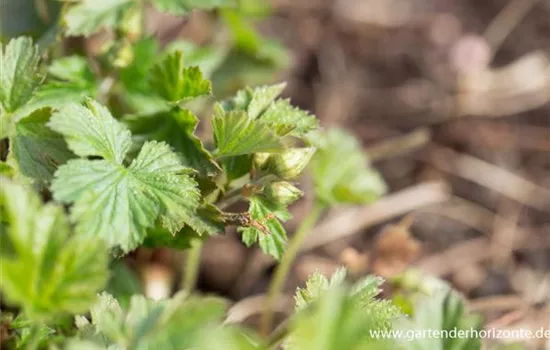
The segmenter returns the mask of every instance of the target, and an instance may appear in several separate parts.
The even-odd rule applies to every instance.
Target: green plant
[[[317,118],[279,97],[286,85],[280,84],[240,89],[230,98],[215,101],[212,90],[225,94],[253,79],[238,77],[234,66],[248,67],[251,59],[263,69],[272,69],[282,62],[280,49],[259,36],[250,25],[247,17],[266,11],[252,1],[136,0],[82,0],[63,3],[60,28],[68,35],[89,35],[106,28],[114,34],[98,55],[68,54],[58,45],[39,47],[28,37],[13,38],[0,50],[1,191],[0,282],[3,299],[2,329],[8,333],[0,341],[6,348],[131,349],[261,349],[275,346],[282,340],[286,347],[305,349],[368,348],[387,343],[367,335],[368,330],[390,330],[400,312],[391,302],[377,300],[381,280],[369,277],[349,287],[342,270],[330,280],[315,274],[297,296],[297,311],[280,337],[271,340],[271,304],[281,289],[302,241],[326,208],[343,203],[368,204],[386,192],[382,178],[371,168],[357,141],[343,130],[319,130]],[[222,325],[226,304],[222,299],[195,295],[194,288],[202,241],[230,226],[236,226],[246,246],[256,245],[280,261],[270,291],[263,324],[264,338],[245,328]],[[161,50],[155,38],[144,32],[146,5],[181,16],[193,9],[217,9],[233,35],[232,46],[220,50],[177,41]],[[138,247],[189,249],[184,289],[169,300],[151,301],[140,294],[140,287],[119,260]],[[295,182],[307,168],[314,181],[314,207],[288,244],[283,222],[291,216],[288,207],[303,195]],[[200,121],[210,119],[211,137],[198,137],[196,130]],[[248,201],[248,211],[231,213],[228,208],[237,201]]]

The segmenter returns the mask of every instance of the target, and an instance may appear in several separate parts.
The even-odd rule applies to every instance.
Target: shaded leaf
[[[110,270],[110,278],[106,288],[106,291],[115,297],[124,309],[129,306],[129,302],[132,295],[142,293],[142,287],[139,278],[135,272],[125,264],[123,260],[113,261]]]
[[[133,44],[133,59],[131,63],[120,70],[120,79],[126,90],[137,92],[148,92],[149,88],[149,83],[147,79],[150,70],[154,65],[158,52],[159,46],[157,41],[153,37],[149,37],[140,40]]]
[[[210,81],[204,79],[200,70],[198,67],[185,67],[182,51],[175,51],[166,56],[162,61],[154,66],[151,71],[150,80],[153,91],[166,100],[170,102],[177,102],[202,96],[208,96],[211,92],[211,86]]]
[[[198,45],[191,41],[177,40],[169,44],[165,51],[165,52],[170,53],[176,51],[180,51],[184,53],[184,62],[186,67],[197,66],[206,77],[211,77],[212,75],[223,62],[227,53],[226,48],[212,45]]]
[[[20,121],[16,125],[16,130],[15,134],[11,140],[12,151],[21,173],[26,176],[36,179],[50,182],[57,167],[75,156],[68,148],[66,143],[61,135],[53,131],[46,126],[51,114],[51,110],[47,109],[41,109]]]
[[[220,162],[223,166],[226,175],[228,180],[231,181],[239,178],[249,173],[252,167],[252,155],[239,155],[241,156],[226,157],[222,158]]]
[[[129,126],[133,134],[144,140],[151,140],[164,141],[171,145],[178,154],[183,164],[199,171],[201,175],[211,177],[217,174],[220,170],[219,166],[215,163],[212,156],[204,147],[201,141],[194,133],[199,119],[189,110],[176,107],[171,110],[147,116],[130,117],[125,120]]]
[[[224,233],[225,228],[225,224],[222,218],[221,213],[217,208],[212,205],[205,205],[198,208],[195,217],[200,220],[201,220],[205,228],[205,234],[199,234],[189,226],[185,226],[182,230],[174,234],[165,229],[157,227],[149,230],[146,238],[143,244],[148,247],[164,247],[180,249],[186,249],[191,247],[190,242],[195,239],[205,239],[210,236],[205,235],[211,235]]]
[[[2,46],[0,50],[0,102],[4,113],[13,112],[29,101],[42,79],[38,71],[39,56],[38,49],[29,37],[21,37],[10,40],[6,47]]]
[[[48,68],[49,75],[59,80],[71,82],[84,87],[89,87],[95,83],[95,78],[93,73],[90,68],[89,64],[85,57],[74,55],[60,58],[52,61]]]

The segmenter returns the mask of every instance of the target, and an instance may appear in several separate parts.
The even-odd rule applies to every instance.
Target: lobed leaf
[[[413,314],[411,317],[398,320],[395,324],[396,329],[412,331],[421,331],[426,329],[443,331],[460,330],[467,331],[474,329],[478,331],[482,329],[482,321],[479,315],[468,313],[462,300],[462,296],[445,283],[439,280],[432,278],[427,278],[421,282],[428,287],[424,294],[420,295],[413,295],[417,297],[413,302]],[[400,341],[410,347],[416,349],[422,349],[426,348],[438,350],[455,349],[459,350],[466,349],[478,350],[482,348],[480,338],[475,338],[471,337],[420,337],[409,340],[401,339]]]
[[[102,293],[91,311],[92,324],[81,318],[79,340],[73,340],[75,350],[84,344],[88,346],[102,346],[102,348],[128,348],[140,350],[151,349],[186,349],[197,348],[204,349],[235,348],[236,344],[243,345],[242,349],[251,349],[251,345],[245,346],[246,342],[241,343],[240,334],[227,329],[220,329],[221,320],[224,313],[225,305],[220,299],[210,298],[187,297],[182,293],[178,294],[171,299],[156,302],[139,295],[133,295],[128,311],[123,310],[112,296]]]
[[[32,320],[52,320],[65,313],[84,312],[95,299],[95,293],[103,287],[107,278],[107,254],[103,245],[98,240],[76,236],[70,236],[68,223],[65,217],[62,207],[50,204],[42,205],[38,195],[28,188],[4,178],[0,190],[0,205],[7,227],[2,237],[3,241],[0,260],[0,278],[3,294],[9,303],[21,306],[25,314]]]
[[[251,88],[246,88],[238,91],[234,97],[223,104],[224,110],[228,112],[237,110],[246,111],[249,117],[253,119],[258,118],[280,94],[286,86],[286,82],[273,85],[266,85],[257,87],[253,89]]]
[[[41,82],[42,78],[38,72],[39,54],[38,49],[29,37],[19,37],[9,41],[4,49],[3,45],[0,49],[0,103],[4,113],[9,113],[13,112],[28,102]]]
[[[126,118],[126,121],[132,133],[142,139],[164,141],[174,148],[184,165],[194,169],[198,170],[201,175],[211,177],[219,173],[220,169],[210,153],[204,147],[202,142],[194,133],[199,119],[189,110],[176,107],[171,110],[157,113],[152,115]]]
[[[188,176],[181,173],[186,170],[179,162],[177,157],[166,144],[153,141],[145,143],[138,156],[128,168],[103,160],[72,160],[59,168],[52,186],[55,198],[64,202],[74,202],[72,217],[77,223],[76,229],[79,234],[94,237],[98,236],[104,239],[110,247],[119,246],[126,252],[132,250],[143,241],[147,234],[147,228],[155,226],[155,222],[159,217],[164,227],[173,233],[179,231],[185,223],[190,225],[201,234],[205,231],[200,222],[193,217],[199,200],[199,194],[194,181]]]
[[[89,64],[85,57],[81,56],[73,55],[60,58],[52,61],[48,68],[48,74],[52,77],[59,80],[73,83],[80,86],[86,87],[95,84],[95,78],[93,73],[90,68]]]
[[[291,105],[289,99],[284,99],[282,100],[278,100],[270,104],[262,115],[260,120],[271,128],[274,129],[277,135],[282,136],[289,134],[297,137],[301,137],[318,128],[318,122],[317,118],[306,111],[302,110]]]
[[[166,143],[153,141],[147,142],[143,145],[138,155],[127,168],[122,162],[130,146],[131,135],[124,125],[115,120],[106,108],[93,101],[88,101],[87,108],[74,104],[66,107],[54,115],[49,125],[64,135],[73,151],[81,156],[99,156],[105,158],[93,160],[83,159],[72,160],[58,169],[51,187],[55,199],[68,203],[74,203],[72,210],[72,218],[77,224],[76,231],[83,236],[103,238],[110,247],[120,246],[125,253],[133,249],[145,239],[148,228],[154,227],[157,219],[167,229],[174,234],[187,224],[200,234],[211,232],[209,224],[195,214],[200,198],[196,183],[188,175],[189,169],[181,165],[178,157]]]
[[[248,211],[251,221],[250,226],[238,228],[242,233],[242,239],[246,246],[250,246],[257,242],[264,253],[271,255],[277,259],[279,259],[283,256],[287,237],[286,231],[279,220],[286,220],[290,218],[290,213],[283,208],[279,207],[259,196],[251,197]]]
[[[11,139],[11,145],[14,158],[18,165],[21,174],[36,179],[44,181],[50,181],[57,167],[75,156],[68,148],[66,143],[61,135],[53,131],[46,126],[50,118],[51,113],[51,109],[40,109],[17,123],[15,127],[15,134]]]
[[[132,0],[82,0],[69,8],[66,12],[63,17],[66,27],[66,31],[68,35],[73,36],[81,35],[88,36],[98,31],[103,28],[112,28],[117,24],[122,13],[132,5]]]
[[[152,89],[160,96],[164,99],[170,102],[179,102],[183,100],[209,95],[211,92],[211,84],[209,80],[203,78],[203,75],[198,67],[185,67],[182,51],[176,51],[169,54],[159,63],[154,66],[151,71],[150,80]]]
[[[379,173],[370,167],[367,156],[363,153],[359,144],[355,138],[343,130],[337,129],[331,129],[326,132],[315,132],[307,136],[310,143],[317,147],[317,151],[311,162],[311,169],[314,180],[316,196],[321,200],[329,205],[341,203],[370,203],[386,192],[386,186]]]
[[[113,118],[107,108],[92,100],[87,100],[84,106],[74,103],[66,105],[53,115],[48,125],[51,128],[64,136],[71,150],[76,154],[82,157],[91,156],[98,156],[110,161],[121,164],[131,145],[131,134],[124,125]]]
[[[236,111],[232,111],[226,114],[218,112],[214,117],[212,123],[216,147],[216,155],[221,156],[235,156],[260,152],[275,152],[283,148],[279,139],[268,127],[249,117],[244,112]]]
[[[376,299],[382,280],[376,277],[368,276],[351,287],[345,283],[346,269],[338,269],[329,280],[319,273],[312,274],[306,283],[306,288],[298,290],[295,297],[298,314],[294,317],[289,338],[286,344],[286,349],[383,349],[396,348],[396,342],[376,339],[370,331],[389,331],[392,327],[392,322],[400,316],[399,309],[390,302]]]

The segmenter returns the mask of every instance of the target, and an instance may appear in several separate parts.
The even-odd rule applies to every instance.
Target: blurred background
[[[194,59],[213,79],[215,96],[223,98],[242,86],[288,81],[285,94],[293,103],[314,113],[324,126],[340,126],[352,131],[361,141],[374,167],[381,171],[390,189],[386,197],[367,207],[345,207],[332,210],[311,233],[287,283],[288,301],[280,303],[281,315],[292,308],[291,292],[316,270],[328,275],[344,264],[355,277],[374,272],[390,280],[413,268],[447,280],[467,297],[470,309],[484,314],[487,327],[550,329],[550,0],[273,0],[269,2],[242,0],[239,13],[195,12],[182,18],[148,11],[146,26],[164,45],[184,45],[195,54]],[[235,231],[207,240],[202,253],[199,286],[203,292],[217,293],[238,302],[235,317],[253,322],[262,305],[255,296],[265,293],[275,262],[255,248],[245,248]],[[182,252],[140,249],[119,268],[121,276],[112,288],[142,289],[154,296],[177,283],[181,275]],[[2,38],[31,33],[42,45],[55,39],[58,29],[54,23],[62,3],[42,0],[1,0]],[[67,49],[88,53],[101,51],[106,32],[89,38],[75,37],[66,42]],[[308,211],[312,199],[307,196],[292,207],[294,218],[286,225],[290,234]],[[113,52],[124,60],[124,51],[119,48]],[[307,178],[300,183],[307,195]]]

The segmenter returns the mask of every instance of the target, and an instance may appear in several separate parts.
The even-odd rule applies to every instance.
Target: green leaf
[[[68,104],[75,103],[79,103],[84,101],[86,97],[93,96],[95,95],[95,86],[84,86],[77,83],[69,82],[50,81],[40,86],[31,100],[26,104],[13,113],[13,120],[16,121],[21,120],[37,110],[47,107],[59,109]]]
[[[288,99],[283,99],[272,102],[262,115],[260,120],[274,130],[279,136],[283,136],[289,134],[293,136],[300,137],[318,128],[318,121],[315,116],[309,114],[308,112],[292,106]]]
[[[213,85],[215,89],[216,94],[220,96],[230,95],[234,93],[235,89],[244,86],[254,86],[269,83],[274,83],[278,82],[277,73],[288,66],[290,61],[288,53],[279,45],[277,46],[269,45],[270,49],[265,53],[263,58],[259,58],[233,49],[227,55],[223,63],[212,76]],[[281,49],[275,51],[278,46]]]
[[[74,202],[72,217],[77,224],[76,231],[82,235],[103,238],[110,247],[120,246],[125,253],[132,250],[143,241],[147,233],[147,228],[153,227],[158,217],[163,226],[174,233],[180,230],[187,223],[200,234],[204,233],[207,229],[203,222],[194,216],[199,200],[199,194],[195,182],[185,173],[187,169],[182,166],[177,157],[166,144],[152,141],[144,144],[139,154],[127,168],[121,165],[103,160],[72,160],[58,169],[52,187],[55,199],[69,203]]]
[[[196,9],[205,10],[210,10],[219,7],[226,7],[235,5],[235,0],[153,0],[154,5],[156,6],[159,11],[167,12],[178,15],[182,15],[187,13],[192,10]]]
[[[247,174],[249,174],[252,168],[252,155],[239,155],[241,156],[225,157],[220,160],[220,162],[224,169],[225,174],[229,182],[237,179]]]
[[[369,349],[368,330],[363,326],[370,316],[367,312],[356,307],[353,301],[349,299],[347,289],[341,285],[330,289],[312,306],[293,319],[290,336],[287,345],[287,349],[314,350]]]
[[[277,259],[280,259],[284,253],[284,250],[287,238],[286,232],[283,226],[279,220],[286,220],[290,218],[290,213],[283,208],[277,206],[263,198],[258,196],[254,196],[250,198],[250,203],[248,212],[250,216],[250,226],[238,228],[242,233],[242,240],[248,247],[257,242],[264,253],[272,255]]]
[[[386,192],[386,186],[380,175],[370,167],[367,156],[363,153],[357,140],[351,135],[341,129],[331,129],[326,132],[314,132],[307,136],[310,143],[317,147],[317,151],[311,162],[311,168],[314,180],[316,196],[328,205],[332,205],[340,203],[371,203]]]
[[[185,226],[184,228],[175,234],[173,234],[167,230],[157,227],[149,230],[143,245],[151,248],[158,247],[164,247],[180,249],[186,249],[191,247],[191,241],[195,239],[206,239],[208,236],[198,233],[189,226]],[[225,224],[222,218],[221,213],[217,208],[212,205],[205,205],[198,208],[195,217],[202,221],[202,224],[205,228],[205,233],[211,235],[223,233],[225,229]]]
[[[275,85],[267,86],[263,86],[255,88],[252,93],[250,103],[248,104],[247,111],[249,118],[256,118],[267,109],[267,108],[274,100],[282,92],[286,85],[286,83],[281,83]]]
[[[93,73],[90,68],[89,64],[85,57],[81,56],[73,55],[60,58],[53,61],[48,68],[48,72],[50,76],[59,80],[74,83],[81,86],[88,87],[95,84],[95,78]]]
[[[144,93],[149,91],[150,87],[147,78],[150,70],[154,65],[158,52],[159,46],[157,41],[152,36],[138,41],[133,44],[133,61],[128,65],[120,70],[120,80],[123,84],[126,90],[134,92],[140,92]]]
[[[217,156],[234,156],[247,154],[251,154],[257,152],[275,152],[283,148],[279,139],[268,127],[249,117],[244,112],[236,111],[232,111],[226,114],[218,110],[212,121]]]
[[[63,18],[67,28],[67,35],[81,35],[88,36],[98,31],[103,28],[111,28],[117,25],[122,13],[131,6],[133,0],[82,0],[69,8]]]
[[[171,299],[156,302],[139,295],[132,296],[128,311],[124,311],[110,295],[103,293],[91,311],[92,323],[87,325],[85,320],[80,335],[81,341],[85,341],[111,347],[129,348],[138,350],[153,349],[188,349],[193,348],[208,349],[201,346],[206,338],[215,338],[215,335],[224,335],[218,331],[225,309],[225,305],[220,299],[210,298],[187,297],[183,294],[178,294]],[[91,328],[90,332],[85,328]]]
[[[13,112],[29,101],[42,79],[38,71],[39,55],[37,46],[33,45],[32,39],[25,37],[21,37],[10,40],[6,47],[0,48],[0,102],[4,113],[8,113]]]
[[[198,45],[191,41],[181,40],[176,40],[168,45],[165,50],[168,54],[175,51],[180,51],[185,54],[184,61],[186,67],[198,66],[201,72],[207,77],[211,77],[212,75],[219,67],[223,62],[227,54],[227,49],[223,47],[212,45]]]
[[[250,55],[254,55],[258,50],[262,43],[262,38],[258,32],[251,23],[251,22],[244,17],[239,11],[233,10],[226,10],[222,12],[222,17],[230,30],[235,45],[237,49]]]
[[[368,276],[351,287],[345,282],[346,274],[346,269],[338,269],[330,279],[318,273],[313,274],[308,280],[304,289],[298,289],[295,297],[298,314],[294,317],[292,329],[287,345],[289,349],[395,349],[397,345],[391,341],[388,342],[376,339],[372,332],[389,331],[392,327],[392,322],[400,316],[399,309],[388,301],[376,299],[380,291],[381,278]]]
[[[260,116],[283,90],[287,83],[280,83],[273,85],[266,85],[257,87],[253,89],[251,88],[246,88],[242,90],[239,90],[233,98],[225,102],[223,105],[225,111],[232,111],[239,110],[246,111],[250,118],[254,119]]]
[[[3,232],[0,262],[0,278],[3,294],[9,303],[21,306],[25,314],[33,320],[53,319],[64,313],[82,312],[94,301],[96,293],[104,286],[107,276],[107,256],[104,246],[96,240],[79,236],[70,236],[68,223],[65,217],[62,207],[50,204],[43,206],[38,196],[28,188],[3,178],[0,190],[0,200],[2,216],[7,223],[7,230]]]
[[[45,324],[31,321],[27,318],[23,314],[19,313],[16,318],[9,323],[9,329],[16,334],[12,334],[9,340],[14,341],[15,345],[3,342],[2,346],[9,349],[13,348],[18,349],[25,349],[30,347],[34,336],[37,337],[35,346],[38,348],[44,348],[56,341],[55,337],[56,333],[55,329],[49,327]],[[33,329],[35,327],[38,329]]]
[[[305,288],[298,288],[294,297],[296,310],[303,310],[310,304],[316,301],[330,288],[344,283],[347,273],[346,268],[339,268],[329,279],[319,272],[312,273],[307,280]]]
[[[469,330],[474,329],[478,331],[482,329],[482,319],[477,315],[467,313],[462,299],[461,295],[451,289],[448,285],[443,282],[439,281],[436,288],[427,294],[422,295],[419,299],[415,300],[413,308],[413,316],[410,318],[404,318],[397,321],[395,327],[400,330],[419,331],[428,329],[433,330],[447,331],[456,330]],[[423,338],[405,339],[399,339],[403,344],[407,346],[407,349],[424,349],[445,350],[450,349],[457,350],[468,349],[477,350],[481,349],[481,341],[479,338],[465,337],[421,337]]]
[[[69,103],[82,102],[85,97],[95,96],[97,88],[97,83],[93,74],[85,58],[80,56],[69,56],[53,61],[48,70],[49,76],[46,83],[38,87],[30,100],[14,112],[12,119],[16,122],[26,117],[37,110],[46,107],[56,108],[58,109]]]
[[[191,230],[186,227],[176,234],[173,234],[166,229],[158,227],[148,230],[147,236],[143,243],[143,247],[154,248],[164,248],[183,249],[187,249],[191,247],[191,241],[195,239],[203,239],[209,237],[198,235],[195,231]]]
[[[125,264],[123,260],[113,261],[110,270],[110,278],[106,288],[107,292],[114,296],[124,309],[129,306],[130,299],[133,294],[142,294],[142,287],[138,276],[135,271]]]
[[[184,63],[183,54],[179,51],[175,51],[166,56],[164,60],[152,67],[150,79],[152,89],[161,97],[170,102],[177,102],[202,96],[208,96],[211,92],[211,84],[209,80],[203,78],[201,71],[198,67],[185,67]]]
[[[98,156],[110,161],[121,164],[131,145],[131,134],[124,125],[113,118],[107,108],[92,100],[86,100],[86,106],[73,103],[65,106],[53,115],[48,126],[59,133],[64,135],[70,149],[76,154],[82,157],[91,156]]]
[[[42,109],[35,112],[17,123],[15,128],[16,130],[15,134],[11,140],[11,146],[14,157],[17,162],[20,172],[24,175],[38,180],[49,181],[53,178],[53,175],[58,166],[65,163],[75,155],[69,150],[65,141],[61,135],[49,129],[46,125],[50,118],[51,113],[51,109]]]
[[[129,127],[133,134],[138,136],[140,140],[151,140],[164,141],[171,145],[178,154],[183,164],[194,169],[198,170],[201,175],[211,177],[216,175],[221,170],[214,160],[212,156],[204,147],[201,141],[194,133],[198,123],[198,118],[189,110],[176,107],[171,110],[158,113],[153,115],[130,117],[125,119]]]
[[[190,170],[181,165],[177,155],[163,142],[150,141],[145,143],[136,157],[127,168],[122,162],[130,146],[131,135],[124,125],[114,119],[106,108],[94,101],[89,100],[86,107],[75,104],[67,106],[53,116],[49,124],[53,129],[63,134],[72,150],[80,156],[99,156],[105,158],[100,160],[79,159],[70,161],[58,169],[51,187],[56,199],[68,203],[74,203],[72,210],[72,219],[77,223],[76,228],[77,232],[83,235],[103,238],[110,247],[120,246],[125,252],[132,250],[145,239],[147,228],[153,227],[157,219],[172,233],[179,231],[186,223],[200,234],[209,231],[209,226],[202,220],[194,215],[199,203],[199,194],[196,183],[188,176]]]

